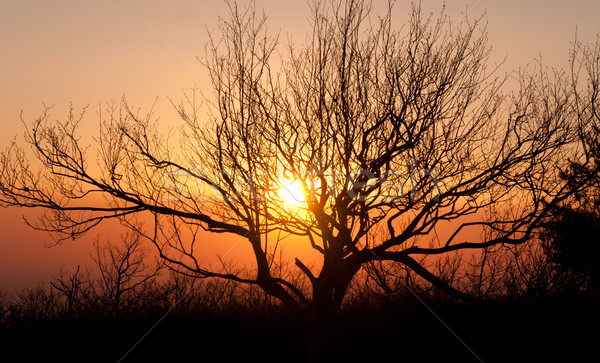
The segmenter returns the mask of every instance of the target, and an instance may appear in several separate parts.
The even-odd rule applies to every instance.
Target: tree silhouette
[[[80,266],[78,265],[74,273],[68,274],[62,270],[59,273],[50,283],[52,287],[65,297],[65,314],[68,318],[72,318],[77,310],[81,308],[83,304],[82,299],[82,294],[84,294],[84,288],[87,281],[83,279],[80,273]]]
[[[584,160],[573,160],[561,176],[577,190],[572,197],[554,208],[545,225],[542,234],[545,249],[549,259],[560,266],[564,289],[584,291],[590,294],[597,294],[600,274],[595,258],[599,251],[597,241],[600,230],[600,175],[598,171],[600,154],[600,43],[584,45],[576,41],[572,50],[571,65],[575,97],[575,108],[579,122],[584,156]],[[582,82],[587,86],[583,91],[575,86]],[[581,80],[582,75],[586,80]]]
[[[486,30],[480,20],[452,23],[444,14],[427,16],[414,6],[408,23],[398,31],[392,23],[392,5],[381,18],[370,17],[371,5],[359,0],[349,0],[338,3],[318,3],[313,6],[312,31],[303,43],[284,47],[267,31],[265,15],[257,14],[253,5],[242,9],[231,3],[229,18],[220,20],[219,34],[211,36],[201,60],[208,73],[214,93],[202,104],[196,92],[188,93],[182,102],[174,105],[184,123],[175,147],[159,132],[151,111],[146,116],[131,108],[124,99],[101,114],[101,130],[96,139],[98,167],[91,165],[89,152],[80,141],[77,129],[85,114],[71,110],[65,121],[50,121],[49,108],[28,128],[26,137],[42,167],[39,172],[32,171],[25,152],[15,144],[2,154],[1,201],[6,205],[41,207],[47,212],[32,226],[54,232],[59,240],[78,237],[106,219],[119,218],[125,221],[136,215],[152,216],[152,228],[135,229],[153,242],[168,266],[190,276],[223,278],[256,285],[286,305],[310,315],[315,356],[323,353],[350,282],[366,263],[392,263],[400,265],[457,298],[470,298],[429,270],[425,259],[461,250],[523,244],[531,238],[551,209],[575,193],[589,178],[568,182],[559,176],[572,159],[597,169],[591,158],[585,159],[579,147],[581,124],[574,101],[588,102],[573,87],[565,72],[548,73],[541,68],[517,73],[518,89],[510,93],[503,90],[506,79],[487,67],[490,52]],[[254,277],[212,270],[202,262],[198,245],[203,231],[239,235],[252,248],[255,261]],[[278,271],[278,252],[287,235],[303,241],[322,256],[322,265],[314,267],[297,257],[294,261],[311,285],[308,292]],[[290,181],[301,185],[303,198],[294,205],[283,200],[280,192]],[[105,196],[108,204],[94,196]]]
[[[598,280],[599,272],[595,257],[599,251],[597,237],[600,232],[600,218],[596,213],[566,208],[560,208],[553,214],[553,218],[546,224],[544,231],[546,253],[550,261],[559,265],[562,271],[561,278],[561,289],[574,292],[585,292],[589,294],[598,294]]]
[[[90,305],[98,305],[101,310],[109,313],[113,318],[118,319],[122,314],[142,308],[147,304],[161,297],[161,291],[157,287],[156,277],[160,274],[162,268],[161,264],[153,264],[148,262],[149,250],[143,244],[143,238],[134,232],[122,236],[123,243],[117,243],[109,241],[101,244],[98,238],[94,242],[94,252],[91,256],[100,274],[96,280],[90,278]]]

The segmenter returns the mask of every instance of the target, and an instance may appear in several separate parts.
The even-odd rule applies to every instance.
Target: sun
[[[282,182],[282,185],[278,192],[279,199],[283,201],[286,205],[299,207],[305,205],[306,201],[305,195],[302,184],[298,179],[292,180],[287,179]]]

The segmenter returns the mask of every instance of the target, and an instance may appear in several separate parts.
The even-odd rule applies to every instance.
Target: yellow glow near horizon
[[[305,205],[306,201],[305,195],[302,184],[298,179],[292,180],[286,179],[281,183],[282,185],[278,192],[279,199],[283,201],[287,206],[291,206],[300,207]]]

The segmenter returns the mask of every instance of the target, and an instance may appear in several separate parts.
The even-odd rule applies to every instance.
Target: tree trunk
[[[308,336],[308,350],[310,362],[336,361],[337,359],[340,347],[339,342],[339,324],[338,317],[343,299],[346,293],[349,284],[358,269],[354,266],[345,263],[341,262],[333,269],[324,269],[319,277],[313,283],[313,299],[310,312]]]
[[[313,302],[310,313],[308,332],[308,354],[310,362],[316,362],[335,361],[335,354],[337,339],[337,313],[340,306],[335,306],[330,289],[325,287],[321,288],[315,287]]]

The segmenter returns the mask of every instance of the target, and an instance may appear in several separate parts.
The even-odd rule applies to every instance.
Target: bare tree
[[[144,247],[142,237],[131,231],[122,237],[122,243],[110,242],[100,243],[99,238],[94,241],[94,253],[91,255],[100,276],[96,279],[89,278],[89,282],[91,290],[88,297],[90,306],[96,305],[103,311],[109,312],[115,319],[120,317],[123,313],[132,312],[159,298],[160,290],[157,286],[156,277],[160,274],[162,267],[160,263],[155,264],[150,260],[150,251]],[[88,273],[93,276],[93,271]]]
[[[74,313],[83,307],[83,301],[82,297],[85,293],[84,288],[88,281],[84,280],[80,274],[80,266],[78,265],[74,273],[68,274],[61,269],[58,275],[50,283],[52,287],[64,296],[65,302],[65,313],[68,318],[73,317]]]
[[[574,108],[580,124],[579,131],[585,158],[581,160],[573,160],[561,176],[575,191],[572,197],[553,207],[552,213],[545,224],[541,236],[544,250],[550,262],[556,265],[562,288],[574,291],[582,291],[597,296],[599,290],[600,271],[595,260],[600,251],[596,242],[600,226],[600,175],[599,171],[600,157],[600,42],[584,45],[576,40],[571,53],[571,71],[573,92],[575,97]]]
[[[144,116],[123,101],[101,114],[101,131],[97,139],[99,172],[94,171],[87,151],[78,138],[77,127],[84,115],[71,111],[65,121],[50,122],[49,109],[27,129],[27,139],[43,169],[37,173],[31,170],[24,151],[15,145],[1,155],[0,187],[2,204],[43,208],[47,213],[34,225],[64,239],[77,237],[106,219],[143,214],[153,217],[153,227],[137,231],[153,242],[168,266],[190,276],[222,278],[255,285],[291,308],[310,313],[316,356],[325,346],[350,282],[365,263],[388,261],[399,264],[426,281],[458,298],[469,298],[427,268],[426,257],[500,245],[518,245],[530,240],[549,210],[587,183],[587,176],[569,185],[559,176],[573,160],[597,170],[591,158],[585,159],[578,144],[581,125],[572,102],[578,99],[568,76],[560,70],[549,74],[541,68],[516,74],[520,88],[510,93],[503,92],[504,79],[488,68],[489,48],[486,30],[479,19],[454,24],[442,13],[439,17],[427,16],[414,6],[408,23],[398,31],[392,24],[392,4],[382,17],[370,17],[371,5],[359,0],[314,4],[311,33],[304,44],[280,47],[278,38],[268,35],[265,16],[257,14],[253,5],[243,8],[231,3],[229,18],[220,20],[220,35],[212,36],[200,61],[206,66],[214,91],[207,115],[200,113],[201,102],[193,92],[175,106],[184,124],[176,148],[159,134],[151,112]],[[255,255],[254,276],[214,271],[202,261],[198,242],[202,231],[238,235],[248,243]],[[285,236],[295,236],[322,255],[322,264],[315,267],[296,257],[295,264],[312,286],[309,294],[273,267]],[[297,204],[286,202],[280,192],[289,181],[299,183],[303,194]],[[440,226],[451,226],[451,232],[440,235],[435,231]],[[94,195],[106,196],[110,204],[99,203]],[[483,228],[491,231],[486,239],[477,237]]]

